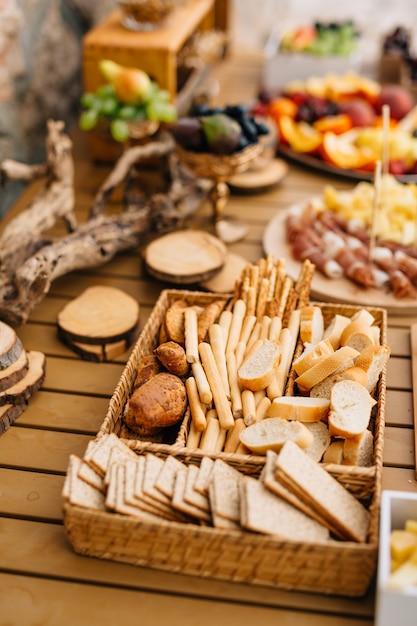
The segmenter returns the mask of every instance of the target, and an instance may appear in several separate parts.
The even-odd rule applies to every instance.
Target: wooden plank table
[[[33,396],[26,410],[0,439],[0,624],[57,626],[92,625],[110,626],[138,621],[144,626],[167,623],[171,626],[207,626],[214,623],[244,626],[255,623],[260,626],[275,623],[303,626],[365,626],[374,622],[374,587],[364,598],[356,599],[286,591],[174,574],[75,555],[63,530],[61,492],[70,452],[82,455],[90,439],[94,437],[105,415],[109,399],[119,378],[128,354],[108,363],[92,363],[81,360],[57,338],[56,316],[61,307],[89,286],[97,284],[117,286],[137,298],[141,305],[141,325],[145,323],[160,292],[166,285],[149,278],[144,270],[139,249],[123,254],[101,268],[77,272],[57,280],[43,302],[17,331],[26,349],[43,351],[47,357],[47,373],[42,389]],[[417,492],[414,459],[413,399],[410,351],[410,325],[417,321],[417,316],[389,316],[388,340],[393,350],[388,368],[387,423],[384,456],[383,488]],[[351,188],[351,183],[291,166],[287,176],[277,188],[258,196],[232,196],[226,211],[244,218],[250,225],[250,232],[243,241],[229,246],[231,250],[256,263],[262,254],[262,233],[270,218],[290,204],[321,193],[324,184],[330,182],[342,188]],[[231,58],[216,69],[216,76],[222,87],[219,97],[225,102],[244,101],[252,97],[257,88],[259,68],[258,62]],[[82,137],[77,137],[74,146],[76,178],[76,205],[79,218],[83,220],[94,195],[110,169],[91,162]],[[8,221],[27,205],[34,192],[35,184],[24,193],[4,222]],[[206,205],[192,217],[193,226],[207,225],[210,209]]]

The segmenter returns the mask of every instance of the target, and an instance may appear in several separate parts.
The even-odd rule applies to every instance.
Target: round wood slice
[[[22,351],[23,347],[14,329],[4,322],[0,321],[0,370],[3,370],[9,367],[18,358]]]
[[[225,261],[227,250],[225,244],[218,238],[204,231],[190,229],[170,233],[159,238],[148,245],[144,254],[145,263],[150,274],[158,279],[178,284],[197,283],[208,279],[221,269]]]
[[[3,434],[24,411],[26,408],[26,403],[21,403],[19,404],[6,404],[0,407],[0,435]]]
[[[0,393],[0,406],[10,403],[15,404],[23,404],[27,402],[34,392],[39,389],[44,380],[46,371],[46,357],[42,352],[36,351],[29,351],[28,356],[29,366],[26,375],[18,382]]]
[[[59,312],[57,321],[59,335],[65,341],[99,345],[113,343],[123,340],[131,343],[137,335],[140,309],[138,302],[132,297],[121,290],[112,287],[99,285],[87,288],[82,294],[70,302]]]
[[[71,349],[85,360],[95,362],[104,362],[113,360],[122,355],[127,351],[131,344],[125,339],[122,340],[105,344],[88,344],[76,342],[66,342]]]
[[[252,193],[254,194],[264,192],[280,183],[288,171],[288,165],[282,160],[278,159],[274,159],[267,162],[264,167],[250,169],[245,172],[236,175],[230,178],[227,182],[232,191],[240,193]]]
[[[226,256],[225,262],[222,268],[211,278],[200,283],[203,288],[210,291],[218,293],[232,293],[237,279],[240,278],[243,269],[247,266],[248,262],[245,258],[235,253],[229,252]]]
[[[25,350],[23,348],[18,358],[8,367],[0,371],[0,392],[12,386],[21,380],[26,374],[28,370],[29,364],[28,356]]]

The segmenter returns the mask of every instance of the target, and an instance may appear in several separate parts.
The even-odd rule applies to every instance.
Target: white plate
[[[406,298],[402,299],[396,298],[390,293],[378,289],[362,288],[346,278],[336,279],[329,279],[316,269],[311,286],[311,297],[325,302],[343,303],[362,306],[376,306],[385,308],[391,315],[412,315],[417,314],[417,299]],[[291,247],[287,242],[286,233],[286,221],[289,211],[294,207],[279,212],[268,224],[263,235],[263,246],[265,254],[272,254],[276,259],[281,258],[286,259],[286,273],[294,279],[298,278],[302,264],[293,258]]]

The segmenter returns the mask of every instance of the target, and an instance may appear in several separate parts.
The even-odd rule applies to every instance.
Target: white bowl
[[[383,490],[381,500],[381,508],[379,542],[379,553],[377,579],[376,608],[376,626],[417,626],[417,586],[403,590],[393,590],[388,588],[388,581],[391,567],[390,538],[391,530],[404,528],[407,519],[417,519],[417,493]]]

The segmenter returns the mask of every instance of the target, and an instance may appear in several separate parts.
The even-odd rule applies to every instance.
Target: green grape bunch
[[[81,110],[79,118],[79,126],[83,131],[92,131],[103,119],[108,121],[111,135],[114,140],[121,143],[129,140],[129,122],[136,121],[152,120],[170,124],[177,120],[177,110],[170,100],[170,95],[168,91],[159,87],[157,83],[149,79],[146,89],[136,98],[125,98],[125,102],[121,97],[117,82],[114,77],[109,75],[109,82],[98,87],[95,92],[84,92],[80,100]],[[132,73],[134,68],[117,67]]]

